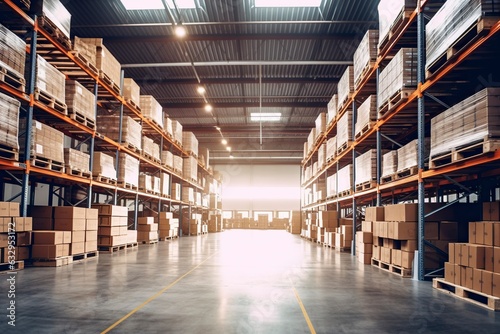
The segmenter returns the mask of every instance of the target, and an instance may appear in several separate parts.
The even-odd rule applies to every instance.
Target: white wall
[[[300,210],[300,166],[296,165],[247,165],[231,164],[229,165],[219,165],[213,166],[215,170],[219,171],[223,174],[222,191],[222,210]]]

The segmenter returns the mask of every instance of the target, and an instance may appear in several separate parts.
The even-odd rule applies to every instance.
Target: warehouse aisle
[[[103,254],[96,260],[59,268],[28,268],[18,273],[16,283],[16,330],[3,330],[8,327],[4,315],[0,332],[31,333],[99,333],[108,329],[110,333],[293,333],[424,333],[489,333],[498,332],[500,317],[492,312],[457,300],[433,290],[430,283],[401,279],[372,267],[359,264],[350,255],[338,253],[282,231],[233,230],[199,237],[188,237],[111,255]],[[1,309],[6,310],[8,285],[4,274],[1,281]]]

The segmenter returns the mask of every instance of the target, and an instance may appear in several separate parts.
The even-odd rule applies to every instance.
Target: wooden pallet
[[[195,152],[191,151],[187,151],[188,155],[189,155],[197,159],[198,159],[198,156]]]
[[[391,43],[401,32],[407,23],[408,23],[411,16],[415,9],[416,8],[410,9],[404,7],[392,24],[386,36],[379,43],[378,50],[379,56],[385,53],[391,44]]]
[[[142,150],[133,144],[125,141],[121,141],[123,142],[121,144],[131,150],[137,153],[141,154]]]
[[[467,301],[471,303],[490,310],[495,311],[500,311],[500,298],[485,294],[462,286],[447,282],[442,278],[433,278],[433,287],[439,291],[446,293],[460,299]]]
[[[156,244],[160,241],[157,239],[153,239],[155,240],[142,240],[140,241],[142,245],[143,244]]]
[[[351,250],[351,248],[349,247],[333,247],[336,251],[343,252],[350,252]]]
[[[341,198],[342,197],[350,196],[352,193],[352,191],[350,190],[346,190],[339,192],[337,195],[337,197]]]
[[[139,187],[138,190],[144,193],[150,194],[153,195],[159,194],[158,193],[150,189],[145,188],[141,187]]]
[[[69,175],[82,177],[83,178],[90,178],[91,176],[91,172],[89,171],[84,171],[80,169],[69,165],[65,165],[65,173]]]
[[[69,256],[63,256],[65,257],[61,257],[53,259],[33,259],[30,261],[30,265],[37,267],[59,267],[71,264],[73,263],[73,258]]]
[[[31,1],[29,0],[13,0],[13,2],[19,6],[19,8],[25,11],[28,11],[30,8]]]
[[[24,269],[24,261],[20,260],[22,261],[15,261],[14,264],[6,263],[1,263],[0,266],[0,274],[4,274],[7,273]]]
[[[77,63],[83,67],[89,72],[94,75],[97,76],[99,75],[99,69],[92,63],[83,55],[77,51],[72,50],[74,51],[70,51]]]
[[[119,86],[105,73],[101,70],[99,70],[99,78],[107,85],[118,95],[122,94],[121,93],[121,90]]]
[[[412,166],[414,167],[410,167],[396,173],[395,174],[395,178],[396,180],[404,178],[418,174],[418,166]]]
[[[31,165],[41,168],[55,171],[59,172],[64,173],[64,163],[50,159],[44,157],[32,156],[30,161]]]
[[[113,253],[118,251],[123,250],[127,248],[127,244],[121,244],[123,245],[107,246],[103,245],[99,245],[98,248],[99,252],[104,253]]]
[[[365,125],[360,131],[355,134],[355,139],[357,140],[360,138],[371,129],[373,128],[376,123],[376,121],[371,121],[366,124]]]
[[[340,155],[341,154],[351,146],[352,142],[353,141],[348,141],[344,143],[339,147],[337,149],[337,155]]]
[[[434,169],[445,166],[449,164],[474,158],[483,155],[497,151],[500,147],[500,139],[491,139],[486,137],[481,140],[473,143],[461,145],[460,147],[452,149],[452,151],[431,158],[429,166],[430,169]]]
[[[116,179],[112,179],[108,177],[101,175],[96,175],[98,176],[93,176],[93,179],[98,182],[115,185],[117,184],[117,180]]]
[[[169,240],[178,239],[178,236],[173,236],[169,237],[162,237],[157,240],[161,241],[165,241]]]
[[[369,61],[365,66],[357,79],[355,79],[354,85],[355,89],[358,89],[360,86],[362,82],[364,82],[370,71],[375,65],[377,63],[374,61]]]
[[[386,101],[381,105],[378,112],[379,116],[379,119],[383,118],[386,115],[397,108],[398,106],[408,99],[409,96],[413,93],[413,89],[400,89],[395,93]]]
[[[363,183],[359,184],[358,183],[355,187],[355,189],[358,193],[358,191],[362,191],[374,188],[375,186],[376,188],[377,182],[372,180],[371,181],[367,181]]]
[[[82,113],[77,112],[71,108],[68,111],[69,117],[79,123],[80,123],[85,126],[92,130],[96,129],[95,119],[91,119],[86,116],[81,114]]]
[[[38,17],[38,26],[40,27],[51,36],[67,51],[72,51],[72,45],[71,41],[52,21],[42,14],[42,15]]]
[[[53,97],[49,94],[38,88],[35,88],[34,95],[35,100],[36,100],[50,108],[62,114],[67,115],[67,106],[65,103],[58,100],[54,97]]]
[[[79,254],[71,255],[73,263],[76,263],[81,262],[85,260],[93,259],[97,259],[99,254],[99,252],[97,251],[91,251],[93,252],[88,252]]]
[[[412,269],[404,268],[392,264],[388,264],[376,259],[372,258],[371,261],[372,266],[377,267],[383,270],[394,274],[402,277],[403,278],[411,278],[412,276]]]
[[[338,107],[339,105],[338,109],[339,113],[341,110],[347,106],[347,102],[353,97],[353,93],[351,92],[349,92],[345,99],[341,102],[339,100]],[[339,116],[338,114],[337,116]]]
[[[6,145],[0,144],[0,157],[3,159],[17,161],[19,160],[19,151],[17,148],[13,148]]]
[[[122,188],[127,189],[138,191],[138,187],[129,183],[123,181],[119,181],[118,183],[117,181],[117,185]]]
[[[0,61],[0,81],[5,83],[7,85],[22,92],[25,92],[26,86],[26,81],[24,77],[20,74],[10,69],[2,63]]]
[[[472,44],[480,38],[488,33],[493,26],[500,20],[500,17],[483,17],[476,22],[465,32],[440,56],[434,61],[426,67],[426,79],[431,77],[459,55],[466,47]]]
[[[167,194],[161,194],[160,192],[160,197],[168,199],[171,199],[171,196]]]
[[[126,102],[138,111],[141,112],[141,108],[140,107],[136,102],[131,99],[126,99]]]
[[[395,172],[394,174],[383,176],[382,176],[380,180],[381,184],[383,184],[395,181],[396,180],[396,176],[397,176]]]

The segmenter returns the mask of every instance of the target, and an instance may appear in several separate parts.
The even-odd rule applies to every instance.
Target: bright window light
[[[281,113],[251,113],[251,121],[262,121],[264,122],[269,121],[267,122],[276,121],[280,121],[281,117]]]
[[[225,187],[223,191],[223,198],[230,200],[256,200],[254,199],[263,200],[295,200],[300,199],[300,187]]]
[[[163,5],[162,0],[121,0],[122,3],[127,10],[145,10],[164,9]],[[195,0],[175,0],[175,2],[179,8],[184,9],[191,9],[196,8]],[[172,0],[165,0],[170,8],[175,8]]]
[[[322,0],[255,0],[255,7],[319,7],[321,4]]]

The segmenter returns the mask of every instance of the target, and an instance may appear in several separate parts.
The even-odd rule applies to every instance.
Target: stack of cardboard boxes
[[[142,109],[142,101],[140,97],[140,87],[133,79],[129,78],[124,78],[123,85],[123,96],[127,102],[128,101],[131,104],[136,106]]]
[[[356,233],[356,255],[360,263],[370,264],[373,256],[373,247],[374,242],[373,227],[373,222],[382,221],[384,220],[384,207],[367,207],[365,211],[365,219],[362,223],[362,229]]]
[[[8,263],[12,260],[17,261],[22,261],[30,258],[30,248],[32,236],[32,220],[30,217],[24,218],[19,216],[20,212],[19,207],[19,203],[11,202],[0,202],[0,263]],[[12,240],[12,233],[15,233],[14,244],[9,244],[9,240]],[[13,252],[9,252],[9,245],[15,245]]]
[[[99,181],[117,181],[117,175],[115,167],[114,159],[115,158],[102,152],[94,152],[93,158],[93,166],[92,173],[94,178]]]
[[[154,217],[138,217],[138,223],[137,238],[138,242],[146,243],[157,242],[158,240],[158,223],[156,222]]]
[[[318,227],[318,239],[332,248],[334,245],[334,241],[335,239],[333,235],[335,232],[335,230],[338,226],[338,211],[319,211],[318,214],[318,221],[317,219]]]
[[[300,211],[291,211],[290,214],[288,229],[287,229],[289,233],[294,234],[300,234],[301,232],[302,216],[302,212]]]
[[[128,244],[129,243],[128,236],[128,208],[126,207],[104,204],[96,204],[91,207],[98,209],[98,247],[101,249]]]
[[[346,251],[351,249],[351,245],[353,238],[353,222],[352,218],[339,218],[339,227],[335,228],[334,239],[335,241],[334,246],[337,251]]]
[[[173,217],[173,212],[160,212],[158,216],[158,220],[159,236],[160,240],[162,240],[170,238],[174,238],[178,236],[179,223],[179,219]]]
[[[222,215],[218,214],[211,214],[208,221],[208,231],[209,233],[220,232],[222,231]]]

